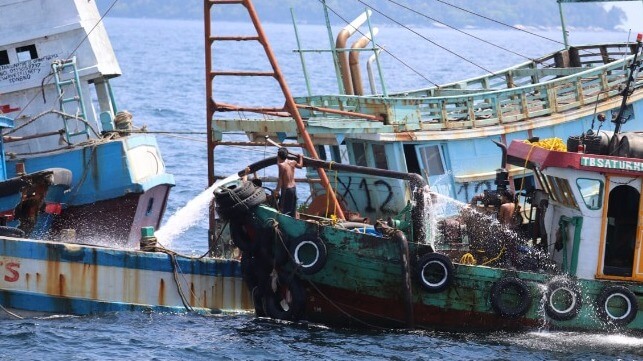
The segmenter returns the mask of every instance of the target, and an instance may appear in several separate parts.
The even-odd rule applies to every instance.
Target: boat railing
[[[604,65],[621,60],[634,52],[634,43],[612,43],[608,44],[599,44],[574,46],[567,50],[558,51],[533,60],[521,63],[490,74],[428,88],[388,94],[393,97],[425,96],[429,97],[440,96],[439,92],[445,89],[460,89],[464,91],[476,90],[480,91],[486,89],[495,90],[537,83],[548,80],[546,76],[564,76],[585,70],[590,67],[594,67],[598,64]],[[521,69],[523,74],[529,74],[529,76],[521,75]]]
[[[407,130],[436,130],[480,127],[511,123],[581,107],[588,104],[592,104],[620,94],[620,88],[627,80],[627,66],[633,56],[629,56],[598,67],[546,68],[537,69],[520,67],[509,70],[504,75],[514,77],[514,87],[502,89],[482,89],[477,92],[464,92],[459,94],[457,90],[446,90],[440,96],[424,97],[409,96],[405,97],[351,96],[337,95],[297,98],[298,103],[321,105],[328,108],[367,114],[385,114],[385,124],[406,125]],[[302,116],[313,118],[320,113],[313,111],[302,111]],[[535,85],[523,79],[532,77],[542,78]],[[326,121],[331,121],[334,117],[326,111],[323,115]],[[643,84],[643,75],[636,79],[636,86]],[[550,77],[550,80],[542,81],[543,77]]]

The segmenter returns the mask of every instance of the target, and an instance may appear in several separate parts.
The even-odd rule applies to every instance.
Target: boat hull
[[[242,281],[239,261],[207,258],[191,258],[160,253],[124,250],[62,243],[0,237],[0,303],[3,307],[22,311],[81,315],[113,311],[136,310],[151,310],[183,312],[189,309],[200,312],[219,312],[253,310],[252,301]]]
[[[393,239],[300,220],[285,216],[266,206],[259,206],[252,213],[258,219],[245,227],[253,229],[248,235],[271,233],[271,228],[262,229],[267,224],[278,224],[276,245],[282,243],[291,245],[304,237],[318,237],[325,244],[326,254],[324,266],[315,274],[306,274],[294,266],[291,258],[281,262],[290,289],[304,289],[297,301],[300,314],[287,314],[293,319],[303,319],[335,326],[417,328],[468,331],[551,329],[594,331],[625,330],[643,332],[643,285],[633,282],[569,279],[553,274],[457,264],[452,268],[452,283],[442,290],[427,290],[421,283],[417,264],[427,249],[408,241],[411,264],[407,275],[398,242]],[[626,287],[633,296],[631,320],[622,323],[609,321],[600,316],[601,295],[611,287]],[[553,317],[546,310],[548,292],[562,281],[568,282],[565,287],[579,290],[579,296],[573,309],[575,316],[568,319]],[[499,288],[507,279],[525,290],[524,295],[510,287]],[[517,307],[521,312],[512,312],[509,307]],[[410,285],[406,286],[406,277],[410,277]],[[257,236],[256,241],[266,242]],[[297,287],[292,286],[293,282],[299,283]]]

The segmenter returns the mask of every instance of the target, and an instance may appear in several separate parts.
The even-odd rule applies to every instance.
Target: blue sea
[[[15,360],[314,360],[643,360],[643,338],[629,335],[575,333],[540,330],[524,333],[448,333],[425,331],[375,330],[360,331],[328,328],[320,325],[302,323],[294,324],[255,318],[248,314],[207,316],[186,314],[138,313],[125,312],[84,317],[59,315],[0,320],[0,360]],[[175,133],[157,135],[168,171],[174,175],[177,184],[171,192],[166,219],[185,207],[207,187],[206,119],[204,85],[204,38],[201,21],[106,18],[106,26],[124,75],[112,81],[119,108],[131,111],[136,126],[146,125],[148,130]],[[513,54],[446,29],[416,28],[421,37],[400,28],[381,28],[376,40],[388,50],[380,57],[387,91],[400,91],[482,75],[487,70],[498,70],[562,47],[560,43],[516,31],[471,29],[467,31],[518,53]],[[297,47],[292,24],[263,24],[292,92],[297,95],[307,94],[299,55],[291,51]],[[244,80],[236,82],[231,80],[216,86],[215,99],[249,105],[283,104],[280,94]],[[167,246],[183,254],[203,254],[207,248],[207,209],[196,209],[180,220],[191,226]],[[264,58],[254,49],[216,48],[213,61],[217,70],[268,69]],[[307,53],[305,59],[313,93],[333,93],[338,91],[329,53]],[[225,175],[238,171],[251,161],[274,153],[274,149],[217,148],[216,174]],[[328,38],[324,26],[302,25],[299,29],[303,48],[328,48]],[[628,32],[572,31],[569,40],[575,44],[628,39]],[[217,22],[213,28],[217,34],[247,35],[249,31],[243,24]],[[534,30],[539,35],[560,41],[563,37],[556,31]],[[425,39],[456,51],[461,57],[445,52]]]

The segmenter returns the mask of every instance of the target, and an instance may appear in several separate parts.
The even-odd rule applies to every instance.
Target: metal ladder
[[[245,111],[263,114],[271,116],[292,117],[296,123],[299,136],[303,141],[302,145],[313,159],[320,159],[310,136],[307,131],[303,120],[299,112],[296,104],[278,64],[253,4],[251,0],[204,0],[205,67],[206,89],[208,172],[208,184],[212,185],[215,181],[214,166],[214,150],[217,145],[223,145],[227,142],[215,141],[212,123],[215,112]],[[282,108],[243,106],[216,102],[213,96],[213,82],[215,77],[221,76],[254,77],[272,77],[278,82],[285,99],[285,104]],[[215,42],[245,42],[248,41],[256,41],[262,46],[272,70],[270,71],[213,70],[212,58],[212,49]],[[243,6],[246,10],[257,34],[234,36],[218,36],[212,34],[212,8],[216,6],[230,5]],[[329,195],[331,203],[335,205],[339,219],[344,219],[344,215],[324,169],[318,168],[317,170],[321,183]],[[210,230],[216,229],[213,206],[210,213]]]
[[[89,128],[86,117],[86,111],[82,95],[82,91],[76,65],[76,58],[72,57],[71,59],[59,60],[52,63],[52,67],[58,96],[60,110],[63,114],[61,115],[63,119],[65,132],[65,139],[69,145],[73,137],[85,135],[89,140]],[[70,131],[70,118],[75,121],[76,126],[74,131]],[[82,123],[81,130],[78,129],[78,122]],[[72,112],[66,111],[68,107]]]

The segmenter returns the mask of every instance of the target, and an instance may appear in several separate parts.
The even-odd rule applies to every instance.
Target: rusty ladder
[[[298,133],[303,139],[305,148],[311,157],[319,159],[317,152],[307,131],[305,125],[272,50],[251,0],[204,0],[205,59],[206,81],[206,93],[208,152],[208,184],[212,185],[215,181],[214,168],[214,151],[215,143],[213,138],[212,121],[215,112],[236,111],[246,111],[276,116],[291,116],[297,124]],[[285,99],[285,108],[252,107],[241,106],[216,102],[213,97],[213,81],[216,76],[266,77],[273,77],[279,84]],[[212,49],[214,42],[228,42],[230,41],[256,41],[261,44],[272,67],[272,71],[236,71],[232,70],[222,71],[212,69]],[[242,5],[247,11],[256,31],[256,35],[246,36],[212,36],[211,11],[214,5]],[[338,218],[344,219],[343,213],[325,171],[318,167],[317,171],[322,184],[334,204]],[[214,217],[210,217],[212,223]]]

